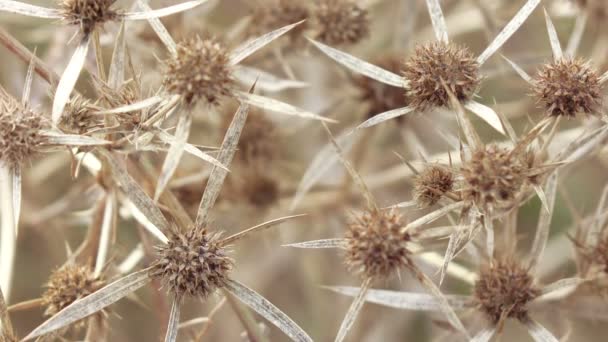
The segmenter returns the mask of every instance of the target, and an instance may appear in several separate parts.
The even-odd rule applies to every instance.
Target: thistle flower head
[[[0,160],[11,167],[18,167],[31,158],[36,152],[38,147],[43,139],[40,132],[43,127],[43,118],[38,114],[22,106],[12,98],[6,97],[0,98]]]
[[[369,36],[370,24],[367,10],[361,7],[354,0],[321,0],[314,9],[313,17],[315,18],[315,27],[317,31],[316,39],[328,45],[337,45],[354,44]]]
[[[534,81],[533,90],[535,96],[538,103],[544,106],[547,115],[573,117],[578,113],[587,114],[593,114],[598,110],[601,104],[601,95],[602,87],[598,74],[586,63],[579,59],[571,59],[566,58],[544,65],[539,71]]]
[[[205,299],[217,289],[226,285],[229,273],[233,266],[233,261],[228,255],[227,248],[221,245],[219,234],[210,233],[205,229],[190,229],[185,233],[172,233],[169,237],[169,242],[158,247],[158,257],[151,270],[151,276],[159,279],[177,299],[187,296]]]
[[[471,52],[466,48],[440,42],[435,42],[417,47],[412,57],[405,62],[403,69],[404,76],[409,82],[407,93],[411,105],[420,110],[436,107],[448,106],[450,102],[449,96],[444,87],[443,82],[459,100],[465,101],[471,98],[481,82],[481,78],[479,74],[479,65]]]
[[[220,42],[213,38],[202,39],[197,36],[193,38],[186,39],[177,44],[177,55],[165,61],[165,66],[163,84],[169,93],[181,95],[186,104],[194,104],[201,100],[210,105],[218,105],[223,98],[232,94],[235,82],[232,75],[232,68],[229,63],[229,52]]]
[[[490,145],[473,152],[470,160],[463,164],[461,171],[464,178],[464,183],[463,198],[481,208],[501,208],[510,206],[519,195],[523,187],[526,180],[526,169],[524,161],[518,156],[513,154],[510,150],[493,145]]]
[[[309,7],[303,2],[296,0],[279,0],[277,1],[266,1],[263,5],[256,8],[252,15],[252,25],[250,25],[248,35],[254,37],[258,37],[266,33],[280,28],[309,18],[310,14]],[[303,31],[307,29],[309,23],[305,22],[296,27],[286,34],[293,42],[300,37]]]
[[[110,7],[117,1],[115,0],[59,0],[59,7],[64,20],[71,25],[80,25],[84,33],[87,34],[91,33],[96,26],[110,20],[114,20],[118,15],[118,13]]]
[[[478,279],[475,284],[474,291],[474,297],[479,308],[494,325],[505,318],[512,318],[523,320],[527,318],[528,312],[527,304],[540,295],[540,290],[535,287],[533,278],[528,269],[511,260],[496,260],[489,265],[482,268]]]
[[[46,290],[42,296],[42,301],[46,309],[44,314],[51,317],[78,299],[85,297],[99,289],[105,285],[105,281],[101,278],[95,277],[90,267],[81,265],[71,264],[61,267],[52,273],[46,286]]]
[[[391,276],[396,271],[410,263],[410,252],[407,248],[407,244],[411,239],[409,234],[402,231],[402,219],[398,214],[391,211],[368,211],[356,216],[348,226],[345,236],[347,242],[346,253],[346,264],[351,272],[357,273],[366,277],[379,278],[385,278]]]
[[[70,133],[83,134],[100,125],[101,121],[101,116],[93,114],[94,108],[93,103],[89,100],[76,95],[67,103],[64,112],[59,123],[59,127],[63,130]]]
[[[445,193],[452,190],[455,182],[454,173],[448,168],[442,165],[435,164],[427,166],[414,180],[414,197],[419,206],[424,207],[428,207],[437,203]]]

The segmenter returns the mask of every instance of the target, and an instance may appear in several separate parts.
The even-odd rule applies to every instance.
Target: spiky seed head
[[[414,198],[420,207],[428,207],[437,203],[445,193],[452,190],[454,186],[455,178],[454,174],[451,169],[439,164],[432,164],[423,169],[421,173],[414,178]]]
[[[404,266],[410,263],[410,252],[407,247],[407,243],[411,240],[410,235],[402,231],[403,223],[400,215],[392,211],[367,211],[358,215],[349,224],[345,236],[347,243],[345,261],[349,271],[359,274],[365,277],[380,278],[387,278]]]
[[[54,315],[75,301],[85,297],[101,288],[105,285],[105,280],[99,277],[95,277],[91,268],[88,266],[73,264],[69,264],[58,269],[52,273],[46,285],[46,290],[42,296],[42,302],[46,308],[44,314],[49,317]]]
[[[502,318],[512,318],[522,320],[526,319],[528,314],[527,304],[540,295],[540,290],[534,285],[534,279],[527,268],[512,260],[506,259],[504,260],[495,260],[489,265],[482,267],[479,277],[474,286],[474,297],[477,303],[479,310],[485,314],[488,320],[495,324],[499,322]]]
[[[409,104],[407,97],[403,93],[403,88],[391,86],[385,84],[364,76],[356,75],[353,80],[354,84],[359,90],[359,98],[363,101],[368,102],[370,106],[367,116],[369,118],[377,114],[390,110],[398,108],[405,107]],[[372,63],[384,69],[400,75],[403,64],[402,57],[394,54],[389,54],[372,61]],[[396,119],[400,121],[405,120],[405,116],[401,116]]]
[[[601,105],[601,98],[602,86],[598,75],[589,64],[580,59],[563,58],[557,61],[546,64],[539,70],[534,80],[533,87],[533,92],[538,103],[544,107],[547,115],[556,116],[574,117],[577,113],[586,114],[592,114],[597,112]]]
[[[86,133],[102,124],[101,120],[101,116],[94,114],[95,108],[93,103],[89,100],[80,96],[73,96],[66,105],[64,112],[59,123],[59,127],[64,131],[71,133],[80,134]]]
[[[449,96],[444,87],[442,80],[460,102],[470,100],[480,84],[479,64],[472,53],[465,47],[461,47],[450,43],[435,42],[418,46],[413,54],[405,63],[403,69],[403,75],[410,82],[406,92],[412,106],[420,110],[425,110],[429,108],[449,106],[450,101]]]
[[[526,169],[525,164],[521,157],[512,153],[509,149],[499,147],[495,145],[489,145],[472,152],[470,160],[463,164],[461,170],[464,180],[463,199],[473,204],[480,208],[487,209],[505,209],[510,207],[519,196],[526,182]]]
[[[163,84],[169,93],[181,95],[186,104],[193,105],[201,100],[210,105],[218,105],[222,99],[232,94],[234,87],[233,70],[229,63],[229,52],[216,38],[208,38],[202,39],[197,36],[182,41],[177,44],[177,55],[165,61]]]
[[[253,12],[251,23],[248,30],[248,36],[257,37],[269,32],[280,28],[309,18],[310,14],[309,8],[304,2],[297,0],[280,0],[276,1],[267,1],[261,6],[256,7]],[[296,41],[308,27],[308,22],[304,22],[291,30],[286,34],[292,42]]]
[[[11,167],[18,167],[29,160],[35,155],[37,148],[42,142],[43,138],[40,132],[44,126],[44,122],[42,116],[27,108],[25,108],[13,98],[3,96],[0,99],[0,160]]]
[[[370,28],[370,23],[367,11],[352,0],[321,0],[316,6],[313,12],[316,34],[316,39],[326,44],[334,46],[339,45],[355,44],[369,36]]]
[[[59,0],[59,8],[62,14],[64,21],[71,25],[80,25],[81,28],[84,34],[88,34],[92,32],[97,25],[102,24],[107,21],[116,19],[119,15],[119,13],[111,8],[116,1],[117,0]]]
[[[168,243],[158,246],[158,257],[151,269],[151,276],[160,279],[163,285],[167,287],[168,291],[177,298],[190,297],[206,298],[217,289],[225,286],[229,280],[228,276],[233,266],[233,260],[229,257],[227,248],[220,244],[220,235],[216,233],[211,233],[204,229],[191,228],[185,233],[175,232],[170,234]]]
[[[100,101],[107,103],[109,108],[115,108],[135,103],[141,99],[141,92],[137,85],[133,82],[128,82],[116,89],[114,89],[104,84],[100,85],[98,91],[100,95]],[[121,129],[133,130],[138,128],[142,122],[143,115],[141,110],[116,114],[115,116],[116,120],[121,124]]]

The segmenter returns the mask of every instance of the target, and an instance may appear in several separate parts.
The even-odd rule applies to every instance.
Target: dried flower
[[[598,110],[601,104],[601,96],[602,86],[598,74],[586,63],[579,59],[568,59],[566,58],[544,65],[539,71],[534,81],[533,91],[538,103],[543,105],[547,114],[551,116],[559,116],[574,117],[577,113],[588,114],[593,114]]]
[[[85,297],[99,289],[105,285],[105,281],[101,278],[95,277],[90,267],[81,265],[69,264],[58,269],[52,273],[46,286],[47,289],[42,296],[42,301],[46,308],[44,314],[49,317],[54,315],[78,299]]]
[[[412,57],[405,62],[403,69],[404,77],[410,82],[406,92],[411,105],[419,110],[423,110],[433,107],[449,106],[449,96],[442,84],[442,80],[455,96],[462,101],[470,100],[480,83],[479,65],[472,53],[464,47],[460,47],[454,44],[448,44],[440,42],[435,42],[417,47]]]
[[[448,168],[441,165],[429,165],[418,175],[414,178],[414,197],[419,206],[424,207],[432,206],[438,202],[446,192],[451,191],[454,185],[454,173]]]
[[[218,105],[223,98],[231,95],[235,82],[232,76],[232,69],[229,63],[229,53],[222,44],[214,38],[208,38],[202,39],[197,36],[182,41],[177,44],[177,55],[165,61],[164,79],[163,84],[170,93],[181,95],[187,104],[192,105],[202,99],[207,105]]]
[[[59,0],[59,9],[62,14],[64,21],[71,25],[80,25],[81,28],[84,34],[88,34],[94,30],[96,26],[102,24],[107,21],[113,20],[117,18],[119,13],[111,8],[116,1],[117,0]]]
[[[303,2],[294,0],[265,1],[262,6],[256,7],[252,15],[252,25],[249,26],[248,32],[248,36],[254,36],[256,37],[271,31],[309,18],[310,14],[309,7]],[[308,22],[303,23],[286,34],[292,42],[301,37],[302,32],[308,28]]]
[[[14,168],[19,166],[30,159],[36,152],[36,147],[39,146],[43,139],[39,132],[43,127],[43,118],[37,113],[29,109],[22,106],[12,98],[3,96],[0,100],[0,160]]]
[[[313,15],[315,22],[315,28],[317,31],[316,39],[326,44],[333,45],[354,44],[369,36],[369,27],[370,25],[367,11],[352,0],[321,0],[314,9]]]
[[[65,110],[65,115],[62,116],[60,120],[59,127],[66,132],[81,134],[89,133],[91,129],[101,126],[101,116],[93,114],[95,105],[89,100],[80,96],[74,96],[66,105]]]
[[[400,215],[391,211],[367,211],[357,216],[348,226],[345,238],[347,242],[346,253],[346,263],[350,271],[363,275],[368,278],[385,278],[393,274],[402,267],[411,263],[409,250],[406,245],[411,239],[409,234],[402,231],[403,224]]]
[[[474,291],[474,297],[480,310],[484,313],[491,322],[495,324],[506,318],[515,318],[520,320],[524,320],[528,318],[528,311],[527,304],[539,296],[540,290],[535,287],[533,278],[528,269],[523,267],[514,261],[506,259],[507,260],[496,260],[492,263],[481,270],[479,278],[475,284]]]

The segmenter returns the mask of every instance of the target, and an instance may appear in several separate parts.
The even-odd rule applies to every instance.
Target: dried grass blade
[[[309,249],[316,249],[333,248],[337,248],[341,249],[345,248],[346,244],[346,240],[342,238],[333,238],[329,239],[325,239],[309,241],[297,243],[283,245],[283,247],[287,247]]]
[[[474,336],[470,341],[471,342],[489,342],[496,333],[496,328],[495,326],[491,326],[483,329]]]
[[[305,21],[303,20],[296,23],[288,25],[278,29],[265,34],[261,36],[248,41],[237,47],[231,52],[230,57],[230,64],[235,65],[248,57],[273,41]]]
[[[520,67],[514,62],[504,56],[502,56],[503,59],[511,65],[511,66],[521,78],[525,80],[529,85],[533,85],[534,83],[533,78]]]
[[[303,329],[298,326],[295,322],[284,313],[276,307],[269,301],[253,290],[235,280],[229,280],[229,281],[225,288],[234,295],[241,301],[278,328],[294,341],[302,342],[313,341],[306,333]]]
[[[468,109],[488,124],[497,131],[504,135],[506,134],[502,123],[499,117],[493,109],[489,107],[475,101],[468,101],[463,105]]]
[[[437,40],[444,43],[448,43],[449,42],[446,22],[440,5],[439,0],[426,0],[427,5],[432,24],[435,34]]]
[[[541,293],[534,301],[536,303],[547,301],[555,300],[563,298],[574,291],[580,285],[587,280],[578,277],[569,278],[561,279],[546,286],[542,288]]]
[[[219,162],[226,167],[229,167],[235,153],[240,136],[249,112],[249,106],[242,103],[236,112],[223,140],[218,158]],[[214,205],[225,179],[227,172],[225,169],[214,166],[208,179],[199,207],[196,220],[196,227],[204,226],[207,222],[209,211]]]
[[[335,123],[336,121],[332,119],[326,118],[277,100],[255,94],[244,92],[237,92],[237,97],[241,102],[246,103],[252,106],[286,115],[295,116],[303,118],[323,121]]]
[[[10,302],[11,289],[16,248],[16,230],[14,214],[12,190],[13,186],[13,173],[11,168],[3,164],[0,167],[0,212],[1,216],[0,249],[0,287],[4,294],[6,302]]]
[[[373,116],[356,127],[355,130],[357,130],[374,126],[389,120],[395,118],[414,112],[415,108],[407,106],[409,107],[404,107],[391,110],[381,113],[377,114]]]
[[[158,201],[160,196],[169,182],[178,166],[185,149],[186,144],[190,133],[190,129],[192,121],[192,116],[189,110],[181,109],[175,133],[175,139],[172,141],[161,170],[156,187],[154,197],[154,201]]]
[[[239,65],[235,70],[234,74],[239,81],[244,84],[251,84],[256,82],[256,88],[260,89],[263,91],[274,93],[289,89],[298,89],[311,86],[308,83],[300,81],[288,79],[283,79],[265,71],[252,67]]]
[[[540,4],[541,0],[528,0],[511,20],[481,54],[477,59],[478,64],[483,64],[506,42],[519,28],[527,19],[536,7]]]
[[[345,168],[361,192],[363,196],[366,200],[368,208],[371,210],[379,210],[377,203],[373,195],[358,172],[356,171],[354,167],[346,158],[343,151],[334,138],[331,132],[325,123],[323,123],[323,127],[324,127],[333,146],[335,151],[342,163]]]
[[[543,9],[548,33],[551,47],[553,55],[555,61],[559,60],[563,58],[563,53],[557,33],[554,25],[549,15],[545,9]]]
[[[125,52],[126,48],[125,29],[125,22],[123,21],[120,26],[119,30],[115,39],[115,43],[114,47],[111,61],[109,69],[108,84],[111,89],[118,90],[124,80],[125,66]]]
[[[168,322],[168,325],[165,337],[165,342],[175,342],[177,339],[179,322],[180,318],[180,306],[178,298],[173,298],[170,314]]]
[[[329,57],[353,71],[373,79],[379,82],[397,87],[403,88],[407,85],[407,81],[402,77],[396,74],[376,66],[351,55],[311,39],[307,39]]]
[[[355,297],[344,318],[340,327],[337,335],[334,341],[337,342],[342,342],[353,325],[365,302],[365,298],[373,279],[369,277],[364,280]]]
[[[550,226],[555,204],[557,189],[558,172],[556,171],[550,176],[546,182],[544,191],[546,196],[549,210],[547,211],[541,211],[536,232],[531,251],[530,268],[534,269],[537,265],[543,253],[546,246],[550,231]]]
[[[167,30],[159,19],[154,17],[147,19],[149,23],[158,36],[165,46],[174,57],[177,53],[177,48],[175,42]],[[137,0],[137,4],[143,11],[148,12],[153,11],[145,1],[141,0]]]
[[[124,20],[145,20],[155,18],[159,18],[171,15],[185,11],[196,7],[202,4],[208,0],[196,0],[194,1],[187,1],[176,5],[170,6],[163,8],[154,10],[150,10],[139,12],[128,12],[120,15]]]
[[[559,342],[559,340],[550,332],[543,326],[541,324],[530,318],[522,322],[526,327],[529,333],[533,338],[535,342]]]
[[[34,17],[52,19],[61,19],[62,17],[60,10],[55,9],[37,6],[21,2],[9,0],[2,0],[0,3],[0,11],[24,15]]]
[[[99,290],[81,299],[77,300],[43,323],[26,336],[23,341],[31,340],[47,334],[67,326],[86,317],[107,307],[133,292],[144,286],[150,281],[149,274],[149,269],[144,269],[121,278],[113,282]]]
[[[58,125],[64,110],[65,106],[69,100],[71,94],[79,77],[81,71],[84,65],[89,48],[91,36],[87,35],[80,42],[62,75],[56,90],[52,107],[52,121],[54,126]]]
[[[287,216],[271,220],[265,222],[244,230],[240,232],[223,239],[220,242],[221,245],[228,245],[248,236],[253,233],[257,233],[258,232],[272,227],[282,223],[291,219],[300,217],[307,216],[307,214],[300,214],[296,215]]]

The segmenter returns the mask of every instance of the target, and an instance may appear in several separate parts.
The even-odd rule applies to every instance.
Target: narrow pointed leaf
[[[272,74],[262,70],[246,66],[239,66],[235,69],[234,73],[236,77],[241,83],[249,85],[255,82],[257,88],[263,91],[274,93],[289,89],[296,89],[308,87],[309,83],[288,79],[282,79]]]
[[[168,243],[169,240],[165,234],[159,228],[159,227],[152,222],[150,220],[131,200],[125,198],[124,203],[135,220],[139,223],[150,233],[156,238],[163,243]]]
[[[374,126],[391,119],[399,117],[413,112],[416,109],[412,107],[402,107],[377,114],[365,121],[354,129],[357,130]]]
[[[198,158],[215,166],[223,169],[229,172],[229,170],[216,159],[209,155],[210,154],[205,153],[195,146],[191,144],[186,143],[184,147],[184,151],[192,155],[193,156]],[[176,138],[169,134],[164,131],[159,131],[158,137],[165,143],[172,144]]]
[[[329,122],[336,122],[335,120],[323,117],[280,101],[266,97],[246,92],[238,92],[237,96],[240,101],[261,109],[276,112],[282,114],[304,118]]]
[[[98,251],[95,263],[94,276],[99,277],[103,269],[106,265],[110,248],[112,232],[116,221],[115,219],[116,207],[115,198],[113,193],[108,193],[105,198],[104,208],[98,247]]]
[[[180,318],[180,306],[178,298],[173,298],[169,319],[165,338],[165,342],[175,342],[177,339],[179,322]]]
[[[295,215],[287,216],[271,220],[265,222],[244,230],[240,232],[223,239],[220,242],[221,245],[228,245],[233,243],[253,233],[257,233],[258,232],[272,227],[282,223],[291,219],[300,217],[307,216],[306,214]]]
[[[426,0],[427,5],[435,35],[437,40],[444,43],[448,43],[448,34],[446,22],[440,5],[439,0]]]
[[[483,223],[484,229],[486,233],[486,251],[488,256],[492,259],[494,258],[495,235],[494,232],[493,220],[491,216],[487,214],[485,214],[483,219]]]
[[[452,211],[463,208],[466,204],[462,201],[458,202],[455,202],[440,208],[413,221],[405,226],[402,230],[410,232],[412,234],[416,234],[417,230],[424,225],[432,222],[446,215]]]
[[[125,64],[125,52],[126,48],[125,29],[125,22],[123,21],[120,26],[119,30],[115,39],[115,43],[114,47],[111,61],[109,69],[108,82],[109,87],[114,90],[118,90],[122,84],[124,80]]]
[[[144,269],[121,278],[100,289],[84,298],[75,301],[43,323],[35,329],[23,339],[25,341],[33,339],[47,334],[67,326],[105,308],[144,286],[150,281],[149,274],[149,269]]]
[[[550,332],[543,326],[534,320],[530,318],[523,322],[527,329],[529,333],[533,338],[535,342],[559,342],[559,340]]]
[[[52,108],[52,119],[54,126],[58,125],[64,110],[65,106],[69,100],[71,94],[79,77],[81,71],[84,65],[87,55],[90,43],[90,35],[88,35],[82,39],[75,51],[59,81],[54,98]]]
[[[469,101],[464,104],[464,106],[480,118],[487,123],[493,128],[499,132],[504,135],[506,134],[503,126],[499,117],[492,108],[489,107],[475,101]]]
[[[93,113],[97,114],[116,114],[125,113],[142,110],[152,106],[164,100],[168,100],[166,96],[157,95],[134,103],[122,106],[115,108],[104,110],[100,110]]]
[[[15,230],[15,236],[18,236],[20,215],[22,199],[22,172],[20,168],[14,168],[12,171],[12,188],[13,210],[13,214]]]
[[[325,239],[309,241],[284,245],[282,247],[302,248],[307,249],[316,249],[333,248],[337,248],[341,249],[345,248],[346,244],[346,240],[342,238],[334,238],[330,239]]]
[[[553,23],[545,8],[544,11],[547,29],[554,60],[559,60],[563,58],[563,53],[557,33]]]
[[[1,219],[0,246],[0,286],[7,302],[10,302],[14,264],[14,260],[16,251],[16,231],[14,215],[12,190],[13,186],[13,177],[11,168],[3,164],[0,167],[0,209]]]
[[[530,254],[531,255],[530,268],[534,269],[537,265],[545,249],[549,235],[551,220],[553,215],[555,204],[557,189],[557,183],[558,175],[556,171],[547,179],[544,191],[546,196],[549,210],[545,210],[541,211],[535,236]]]
[[[477,60],[479,64],[483,64],[506,42],[519,28],[527,19],[536,7],[540,4],[541,0],[528,0],[525,4],[489,45],[482,53]]]
[[[182,156],[190,133],[190,129],[192,121],[192,114],[187,110],[181,109],[175,133],[175,137],[169,149],[158,178],[154,196],[154,200],[157,201],[172,177],[179,164]]]
[[[21,103],[25,108],[27,105],[28,101],[30,97],[33,80],[35,65],[36,58],[35,57],[36,53],[36,49],[35,48],[32,54],[33,56],[30,61],[27,72],[23,90],[22,95]]]
[[[541,293],[539,297],[535,298],[534,302],[541,302],[559,299],[563,298],[574,291],[577,287],[585,282],[585,279],[575,277],[573,278],[569,278],[561,279],[542,288]]]
[[[53,145],[80,146],[93,146],[108,145],[113,143],[103,139],[87,136],[71,134],[67,134],[52,132],[43,132],[45,139],[44,144]]]
[[[143,258],[144,254],[143,244],[139,243],[129,254],[116,268],[119,274],[126,274],[132,271]]]
[[[230,64],[234,66],[251,55],[262,48],[289,31],[298,25],[305,21],[301,21],[296,23],[289,25],[283,27],[265,34],[261,36],[248,41],[233,50],[230,55]]]
[[[165,46],[174,57],[177,53],[176,43],[175,42],[167,30],[159,19],[154,17],[147,19],[149,23],[158,36]],[[137,4],[143,11],[147,12],[151,12],[152,10],[146,2],[142,0],[137,0]]]
[[[444,87],[449,95],[451,103],[456,112],[456,117],[460,127],[464,134],[467,143],[471,149],[475,149],[482,146],[481,140],[479,136],[475,130],[471,122],[466,114],[462,105],[451,91],[444,83]]]
[[[60,10],[43,7],[33,5],[17,1],[9,0],[2,0],[0,3],[0,11],[24,15],[34,17],[44,18],[51,19],[61,19],[62,17]]]
[[[171,15],[185,11],[193,8],[198,6],[207,1],[208,0],[198,0],[194,1],[188,1],[175,5],[159,9],[139,12],[128,12],[120,15],[124,20],[143,20],[155,18],[159,18]]]
[[[278,328],[294,341],[303,342],[314,341],[298,325],[269,301],[253,290],[242,284],[230,279],[225,288],[234,295],[241,301]]]
[[[514,62],[504,56],[502,56],[504,60],[508,62],[521,78],[525,80],[529,85],[533,85],[533,81],[532,77],[528,74]]]
[[[392,208],[412,208],[417,206],[418,204],[419,203],[415,200],[409,200],[411,201],[406,201],[395,204],[388,207],[389,209]]]
[[[377,81],[385,84],[403,88],[405,87],[407,82],[403,77],[364,61],[351,55],[311,39],[307,39],[329,57],[353,71],[360,74],[364,75]]]
[[[344,318],[340,327],[337,335],[334,341],[337,342],[342,342],[345,338],[349,331],[352,327],[362,308],[365,302],[365,298],[371,284],[372,278],[366,278],[360,288],[358,293],[355,297]]]

